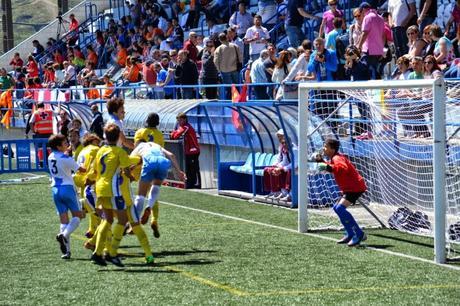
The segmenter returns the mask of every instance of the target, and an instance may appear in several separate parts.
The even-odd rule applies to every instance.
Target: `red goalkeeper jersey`
[[[354,165],[350,162],[348,158],[343,155],[338,153],[332,157],[331,163],[327,163],[332,167],[332,172],[337,184],[342,192],[346,193],[349,192],[357,193],[361,192],[365,192],[367,189],[365,182],[363,178],[358,172]]]

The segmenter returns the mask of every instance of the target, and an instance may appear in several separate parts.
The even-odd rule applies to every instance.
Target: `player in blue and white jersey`
[[[135,199],[135,205],[137,212],[141,215],[144,205],[146,195],[149,191],[149,195],[147,207],[151,209],[158,197],[160,192],[160,188],[164,180],[167,176],[168,172],[172,165],[178,177],[181,181],[186,181],[186,175],[180,168],[174,154],[166,150],[159,145],[153,142],[140,142],[132,152],[130,156],[138,156],[142,157],[141,165],[142,163],[141,173],[138,188],[138,193]]]
[[[78,171],[85,172],[86,170],[78,166],[74,159],[64,153],[68,148],[68,142],[64,135],[53,135],[49,138],[48,143],[52,151],[48,158],[48,163],[52,181],[51,185],[52,189],[53,198],[60,221],[60,231],[56,238],[59,243],[62,254],[61,258],[66,259],[70,259],[71,254],[70,249],[70,234],[79,226],[81,218],[84,217],[78,202],[73,179],[72,174]],[[68,215],[69,209],[73,217],[69,220]]]

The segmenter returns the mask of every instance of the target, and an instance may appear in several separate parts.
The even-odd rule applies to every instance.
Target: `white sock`
[[[152,208],[158,197],[160,192],[160,186],[156,185],[153,185],[150,191],[148,202],[147,206],[151,208]]]
[[[60,224],[60,234],[62,234],[65,230],[68,225],[69,224]]]
[[[72,232],[74,232],[77,227],[78,227],[80,223],[80,219],[77,217],[73,217],[70,221],[63,233],[67,240],[69,240],[69,238]]]
[[[145,200],[145,197],[140,195],[137,195],[135,198],[134,203],[136,210],[139,216],[140,215],[142,214]]]

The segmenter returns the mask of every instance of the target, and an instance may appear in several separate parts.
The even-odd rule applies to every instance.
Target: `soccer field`
[[[197,305],[293,305],[347,304],[353,305],[388,304],[440,305],[457,304],[460,299],[460,265],[452,264],[442,266],[433,264],[433,243],[431,239],[409,235],[389,230],[369,230],[365,247],[353,248],[335,244],[334,240],[342,236],[338,232],[301,234],[297,233],[297,211],[165,187],[161,192],[160,221],[161,239],[154,239],[149,228],[146,227],[157,264],[153,267],[144,266],[142,253],[135,236],[125,236],[120,247],[126,268],[119,268],[110,264],[102,268],[89,262],[90,252],[82,247],[88,220],[83,221],[72,238],[72,260],[62,260],[55,236],[59,228],[58,218],[55,214],[48,179],[44,178],[18,185],[0,185],[0,222],[2,226],[0,266],[0,305],[96,304],[127,305],[157,304],[162,305],[186,304]],[[13,176],[0,175],[0,181]]]

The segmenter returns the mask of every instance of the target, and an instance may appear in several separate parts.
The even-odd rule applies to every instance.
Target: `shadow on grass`
[[[202,253],[217,253],[217,251],[213,250],[205,250],[193,249],[191,250],[185,250],[154,252],[153,254],[155,258],[162,258],[168,256],[184,256]],[[141,252],[134,252],[136,253],[123,254],[125,253],[118,254],[124,257],[142,257],[145,255]],[[126,249],[139,248],[139,246],[137,245],[123,245],[125,246],[120,246],[119,249]]]
[[[139,245],[123,245],[118,247],[120,248],[118,249],[126,249],[139,248]]]
[[[191,259],[193,260],[180,261],[160,262],[155,264],[156,267],[163,267],[181,265],[206,265],[218,263],[223,262],[219,260],[215,260],[195,259]]]
[[[177,261],[167,261],[157,262],[152,266],[148,266],[144,263],[125,263],[126,268],[127,267],[134,267],[159,268],[171,266],[182,265],[206,265],[213,264],[221,262],[221,261],[214,260],[196,259],[191,259],[193,260]]]
[[[195,259],[197,260],[193,260],[170,262],[157,262],[152,266],[147,265],[144,263],[125,263],[125,269],[110,269],[98,270],[101,272],[108,272],[112,271],[114,272],[137,273],[180,273],[180,271],[174,270],[167,267],[178,265],[205,265],[214,264],[222,261],[212,261],[200,259]]]
[[[209,254],[213,253],[217,253],[217,251],[213,250],[206,250],[192,249],[194,250],[189,250],[165,251],[154,253],[153,254],[155,258],[162,258],[168,256],[183,256],[196,254],[205,253],[209,253]]]
[[[394,247],[394,245],[384,244],[368,244],[364,245],[367,247],[371,247],[377,249],[386,249]]]
[[[153,253],[154,258],[163,258],[169,256],[184,256],[198,254],[209,253],[209,254],[213,253],[217,253],[217,251],[211,250],[180,250],[176,251],[165,251]],[[134,252],[127,254],[123,253],[119,253],[119,255],[123,258],[131,258],[144,257],[144,253],[142,252]]]
[[[117,269],[103,268],[100,269],[96,272],[114,272],[135,273],[155,273],[170,274],[179,273],[174,271],[168,270],[164,270],[154,269],[158,267],[154,266],[148,266],[144,264],[140,264],[136,266],[144,268],[142,269],[125,269],[129,267],[135,266],[133,265],[126,265],[126,268],[116,268]]]
[[[412,240],[399,237],[392,236],[384,234],[374,233],[370,233],[369,236],[374,236],[378,237],[392,240],[396,241],[403,242],[419,246],[421,246],[429,248],[433,248],[435,246],[432,244],[415,241]]]

